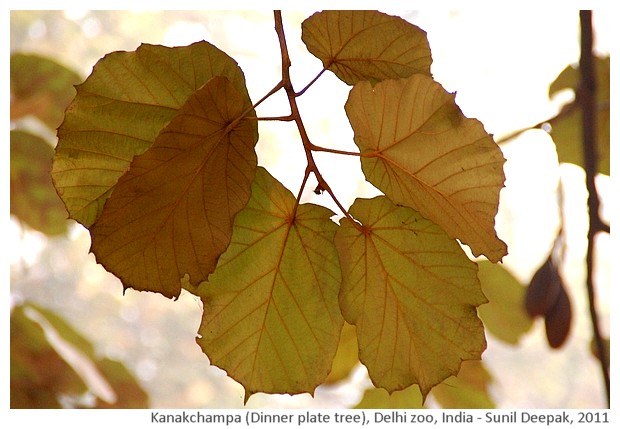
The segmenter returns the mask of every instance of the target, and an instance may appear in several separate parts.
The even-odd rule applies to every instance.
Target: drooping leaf
[[[355,327],[347,323],[344,323],[337,351],[332,363],[332,368],[330,373],[323,384],[328,385],[340,382],[349,376],[353,370],[359,363],[357,337]]]
[[[299,205],[295,210],[295,197],[265,170],[259,167],[252,189],[252,196],[246,208],[237,215],[231,245],[221,257],[216,270],[196,291],[203,301],[204,311],[197,341],[212,363],[221,368],[245,387],[246,398],[257,392],[294,394],[313,391],[328,375],[338,344],[343,321],[338,305],[338,292],[340,285],[340,273],[337,254],[333,242],[336,226],[329,218],[334,214],[326,208],[310,204]]]
[[[389,393],[384,389],[380,388],[371,388],[366,390],[360,402],[353,408],[360,409],[420,409],[424,408],[423,403],[424,399],[417,385],[414,385],[402,390]]]
[[[477,120],[464,117],[454,100],[454,95],[447,92],[437,83],[427,76],[417,74],[406,79],[382,81],[373,88],[368,82],[359,82],[352,90],[346,105],[346,111],[355,133],[354,139],[360,149],[362,168],[366,178],[396,203],[412,207],[444,229],[450,237],[458,239],[469,246],[476,256],[482,254],[495,263],[508,253],[505,243],[497,237],[494,227],[494,219],[499,205],[499,193],[504,183],[503,164],[505,160],[498,146]]]
[[[365,11],[361,10],[347,11],[328,10],[316,13],[302,23],[302,39],[310,52],[322,61],[325,69],[329,69],[347,84],[352,85],[361,80],[375,82],[387,79],[395,79],[421,73],[430,76],[431,55],[426,33],[416,26],[399,17],[387,15],[377,11]]]
[[[494,408],[495,404],[489,394],[489,388],[492,378],[481,361],[464,361],[457,376],[451,377],[432,390],[432,395],[443,408],[456,409],[487,409]]]
[[[436,385],[458,372],[462,360],[479,359],[486,346],[483,326],[476,313],[476,307],[486,302],[476,275],[476,264],[470,261],[456,241],[451,239],[437,226],[410,208],[397,206],[384,196],[369,200],[357,199],[350,209],[350,214],[362,224],[361,230],[344,218],[334,240],[340,256],[343,280],[340,296],[340,305],[346,321],[356,326],[360,351],[360,360],[368,369],[373,384],[392,392],[417,383],[424,397]]]
[[[596,78],[596,97],[597,109],[596,146],[598,158],[598,173],[610,175],[610,61],[609,57],[602,58],[598,57],[595,62]],[[568,114],[561,115],[549,121],[552,127],[551,136],[556,145],[559,162],[575,164],[584,168],[581,108],[574,101]],[[579,83],[579,69],[569,65],[556,79],[549,88],[549,97],[565,89],[571,89],[577,94]]]
[[[524,286],[519,283],[515,277],[500,265],[491,263],[487,261],[478,261],[479,270],[478,275],[483,291],[489,302],[480,306],[478,310],[479,315],[487,331],[497,338],[511,344],[517,344],[522,335],[528,332],[532,326],[532,320],[525,311],[523,304],[526,290]]]
[[[81,78],[73,71],[49,58],[31,54],[16,53],[11,55],[10,61],[11,107],[11,121],[29,115],[35,116],[50,128],[55,130],[62,121],[64,111],[75,94],[74,86],[80,82]]]
[[[258,138],[256,121],[247,119],[243,116],[251,106],[249,99],[243,97],[225,77],[214,77],[190,97],[159,135],[150,149],[134,158],[127,173],[120,178],[97,221],[91,226],[92,250],[99,263],[122,280],[125,288],[158,292],[168,297],[177,297],[181,289],[181,278],[188,274],[190,283],[195,285],[204,280],[215,268],[218,259],[231,241],[233,217],[247,204],[257,161],[254,147]]]
[[[87,227],[93,224],[100,214],[104,204],[118,180],[126,171],[134,156],[142,153],[151,146],[161,130],[174,116],[190,95],[214,76],[226,76],[238,92],[248,98],[244,76],[235,61],[226,54],[207,42],[201,41],[185,47],[172,48],[143,44],[134,52],[114,52],[107,55],[96,64],[92,73],[83,84],[77,86],[77,95],[67,110],[65,118],[58,131],[59,140],[53,165],[52,176],[57,190],[64,202],[71,217]]]
[[[12,130],[10,134],[10,212],[30,227],[49,235],[57,235],[64,234],[67,229],[67,213],[53,186],[49,173],[54,152],[52,146],[42,138],[24,131]]]

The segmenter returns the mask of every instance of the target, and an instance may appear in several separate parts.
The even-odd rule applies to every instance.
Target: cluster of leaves
[[[268,94],[252,105],[241,69],[231,57],[206,41],[175,48],[142,44],[135,52],[112,52],[99,61],[86,81],[80,85],[59,129],[52,173],[54,184],[71,217],[89,229],[96,260],[121,280],[125,288],[155,292],[174,298],[184,289],[202,298],[204,312],[197,341],[210,359],[246,388],[246,399],[255,392],[284,393],[311,392],[328,377],[345,320],[355,326],[360,360],[367,367],[373,383],[391,392],[417,384],[424,398],[433,386],[458,373],[462,361],[479,359],[487,344],[476,308],[487,302],[477,275],[477,265],[469,259],[458,241],[468,245],[473,254],[497,263],[507,253],[506,246],[495,234],[494,221],[504,180],[502,151],[477,120],[464,117],[453,96],[430,76],[431,54],[425,32],[402,19],[372,11],[327,11],[314,14],[302,23],[302,38],[309,51],[323,62],[323,72],[329,70],[352,87],[345,109],[354,131],[363,173],[385,196],[358,200],[347,210],[342,207],[313,161],[313,151],[340,152],[312,144],[306,133],[295,102],[316,79],[298,93],[292,89],[286,40],[278,12],[275,16],[283,63],[282,79]],[[292,113],[280,119],[297,123],[308,164],[297,198],[257,163],[255,148],[258,136],[256,106],[280,89],[286,92]],[[337,224],[331,220],[335,213],[325,207],[300,203],[300,196],[311,173],[340,207],[345,217]]]

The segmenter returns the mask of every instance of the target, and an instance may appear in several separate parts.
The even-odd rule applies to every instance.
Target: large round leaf
[[[338,292],[340,285],[340,270],[333,238],[337,226],[329,218],[334,214],[326,208],[310,204],[296,205],[295,197],[265,170],[259,167],[253,187],[252,196],[247,206],[236,218],[231,245],[222,256],[215,272],[197,290],[204,304],[204,311],[197,341],[212,363],[221,368],[246,388],[246,399],[255,392],[294,394],[313,391],[328,376],[338,345],[343,322],[338,303]]]
[[[310,52],[322,61],[325,69],[329,69],[347,84],[352,85],[361,80],[376,81],[406,77],[416,73],[422,73],[430,76],[431,54],[426,34],[423,30],[399,17],[387,15],[376,11],[335,11],[329,10],[316,13],[302,23],[302,39]]]
[[[159,135],[150,149],[134,158],[127,173],[120,178],[97,221],[91,226],[92,250],[99,263],[122,280],[125,288],[158,292],[168,297],[177,297],[181,289],[181,278],[188,274],[191,285],[196,285],[207,277],[215,268],[218,259],[231,241],[233,217],[248,203],[257,160],[254,148],[258,138],[256,121],[243,117],[253,110],[248,98],[241,95],[225,77],[214,77],[190,97]]]
[[[53,164],[52,176],[57,190],[65,204],[71,217],[87,227],[93,224],[102,211],[105,202],[119,178],[125,173],[134,156],[142,153],[149,148],[163,127],[168,123],[191,94],[215,76],[226,76],[239,93],[248,98],[243,73],[234,60],[211,44],[203,41],[184,47],[173,48],[144,44],[132,52],[114,52],[107,55],[94,66],[92,73],[83,84],[77,86],[77,95],[66,111],[65,119],[58,130],[59,140]]]
[[[478,120],[464,117],[454,100],[454,95],[447,92],[429,77],[418,74],[405,79],[383,81],[373,87],[367,82],[360,82],[353,87],[346,105],[346,111],[355,134],[354,139],[360,149],[362,168],[367,179],[395,202],[418,210],[423,216],[441,226],[451,238],[456,238],[468,245],[476,256],[483,254],[491,261],[498,262],[507,252],[506,244],[496,236],[494,224],[499,202],[499,193],[504,183],[503,163],[505,162],[500,149]]]
[[[476,275],[477,265],[469,260],[457,242],[451,239],[438,227],[410,208],[397,206],[384,196],[369,200],[357,199],[350,209],[351,215],[361,223],[361,227],[344,218],[334,240],[340,256],[343,280],[340,296],[340,305],[346,321],[356,326],[361,361],[368,369],[373,384],[392,392],[418,383],[423,396],[427,395],[431,388],[452,375],[456,375],[463,360],[479,359],[486,346],[483,326],[476,313],[476,307],[486,302]]]

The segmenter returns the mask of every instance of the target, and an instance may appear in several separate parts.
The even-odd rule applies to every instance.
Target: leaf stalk
[[[332,199],[348,220],[349,219],[358,229],[362,230],[362,226],[356,221],[352,217],[339,201],[331,188],[320,172],[313,157],[313,150],[352,155],[359,155],[352,152],[339,151],[320,147],[312,144],[303,123],[296,100],[296,98],[305,92],[322,74],[324,70],[317,75],[302,91],[296,93],[291,82],[290,73],[291,62],[286,41],[282,20],[281,11],[274,11],[275,28],[278,38],[280,46],[282,62],[282,85],[287,95],[291,111],[291,115],[297,126],[301,138],[307,161],[307,166],[301,188],[297,197],[295,211],[299,204],[302,193],[305,187],[310,173],[314,174],[319,184],[320,188],[328,192]]]

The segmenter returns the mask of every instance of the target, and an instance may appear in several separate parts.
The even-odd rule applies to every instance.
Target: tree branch
[[[319,185],[318,189],[322,189],[327,191],[335,203],[343,213],[357,228],[361,228],[360,224],[356,222],[338,200],[334,193],[320,172],[313,157],[312,151],[318,147],[313,145],[310,140],[306,131],[295,99],[300,95],[321,76],[323,72],[319,73],[316,78],[299,93],[295,93],[290,77],[290,71],[291,63],[286,42],[282,21],[281,11],[274,11],[275,28],[280,45],[282,61],[282,85],[285,90],[291,109],[291,115],[297,126],[303,145],[307,161],[307,165],[303,183],[298,195],[296,208],[297,207],[310,172],[314,173]]]
[[[589,225],[587,253],[586,259],[587,267],[586,285],[588,293],[590,313],[594,338],[598,352],[607,395],[608,407],[610,403],[610,383],[609,364],[599,326],[593,277],[595,246],[595,235],[605,229],[599,215],[599,200],[595,182],[595,177],[597,173],[598,159],[596,148],[596,78],[594,67],[592,13],[587,11],[580,11],[581,39],[581,55],[579,63],[580,73],[580,81],[577,100],[581,107],[582,115],[583,147],[586,178],[586,185],[588,192]]]

